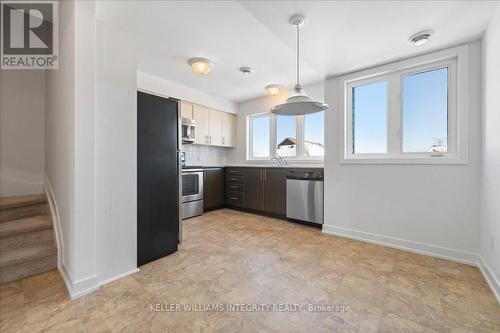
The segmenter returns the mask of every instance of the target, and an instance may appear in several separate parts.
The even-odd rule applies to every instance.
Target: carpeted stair
[[[30,196],[10,197],[0,198],[0,285],[53,269],[57,268],[57,251],[54,240],[53,225],[47,200],[46,195],[34,195]]]

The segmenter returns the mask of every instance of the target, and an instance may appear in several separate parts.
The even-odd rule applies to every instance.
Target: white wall
[[[133,271],[137,270],[137,128],[137,69],[134,45],[127,35],[108,26],[104,23],[97,21],[97,64],[96,125],[95,129],[96,137],[95,163],[96,171],[96,209],[98,268],[99,283],[101,284]]]
[[[46,153],[45,158],[46,182],[51,200],[55,209],[53,213],[59,238],[60,269],[70,293],[74,297],[97,287],[96,266],[94,204],[94,108],[95,74],[94,62],[95,38],[94,1],[65,1],[60,3],[59,69],[47,71],[46,84]]]
[[[500,4],[483,39],[483,116],[483,134],[481,194],[481,216],[480,245],[481,255],[492,286],[496,290],[497,298],[500,303]]]
[[[137,85],[139,89],[143,90],[143,91],[187,101],[208,107],[232,113],[238,113],[238,104],[216,96],[211,95],[183,85],[160,78],[150,74],[138,71],[137,76]]]
[[[2,70],[0,78],[0,196],[10,196],[36,194],[43,193],[44,157],[44,150],[45,128],[44,124],[45,112],[45,70]]]
[[[239,110],[237,118],[237,126],[236,130],[237,136],[237,145],[233,152],[232,156],[229,160],[236,164],[247,163],[252,163],[252,161],[247,161],[246,158],[247,132],[247,116],[262,113],[270,112],[271,107],[285,102],[291,91],[285,91],[276,96],[266,96],[246,101],[239,104]],[[324,92],[324,83],[320,81],[320,83],[304,86],[304,89],[307,93],[309,97],[315,100],[323,101],[325,97]],[[260,164],[270,163],[271,164],[276,162],[268,161],[261,161],[253,162]]]
[[[126,36],[96,23],[96,3],[92,1],[65,1],[60,3],[60,68],[47,73],[46,124],[46,180],[50,195],[59,236],[60,269],[71,296],[76,297],[96,289],[100,285],[136,270],[136,62],[132,46]]]
[[[333,78],[326,81],[325,98],[330,105],[325,118],[325,155],[325,223],[323,230],[327,232],[427,252],[446,257],[469,262],[476,262],[479,249],[479,185],[481,141],[480,130],[481,121],[480,60],[480,42],[474,42],[470,46],[469,142],[469,163],[465,165],[366,165],[338,164],[339,140],[338,134],[339,122],[338,116],[342,111],[338,103],[338,79]]]
[[[62,242],[59,249],[63,266],[69,276],[73,275],[75,250],[73,245],[75,234],[74,199],[74,59],[74,1],[60,3],[59,24],[59,69],[46,71],[46,80],[45,163],[46,179],[57,208],[58,229]]]

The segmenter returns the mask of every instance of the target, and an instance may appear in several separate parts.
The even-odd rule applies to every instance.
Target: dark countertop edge
[[[228,165],[224,166],[190,166],[186,169],[192,168],[207,169],[214,169],[235,168],[251,168],[272,169],[286,170],[291,169],[309,169],[307,170],[315,169],[319,169],[323,170],[325,166],[288,166],[284,167],[274,166],[243,166],[237,165],[235,166],[231,165]]]

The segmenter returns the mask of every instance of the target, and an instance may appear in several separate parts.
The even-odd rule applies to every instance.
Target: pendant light
[[[304,16],[299,15],[295,15],[291,17],[289,22],[296,27],[297,39],[297,43],[296,84],[292,94],[287,99],[285,103],[277,105],[271,108],[271,112],[278,115],[303,115],[322,111],[327,109],[328,105],[322,102],[311,100],[300,84],[299,77],[300,72],[299,59],[300,28],[305,22]]]

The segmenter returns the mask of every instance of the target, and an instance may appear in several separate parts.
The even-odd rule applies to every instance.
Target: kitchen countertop
[[[186,169],[192,169],[196,168],[205,169],[218,168],[231,167],[238,168],[236,167],[243,168],[263,168],[286,169],[324,169],[324,164],[295,164],[284,166],[275,165],[271,164],[228,164],[226,165],[208,165],[202,166],[198,165],[194,166],[195,165],[190,165],[183,167]]]

